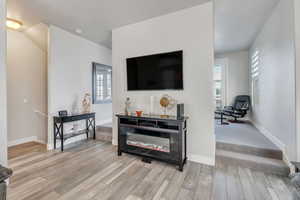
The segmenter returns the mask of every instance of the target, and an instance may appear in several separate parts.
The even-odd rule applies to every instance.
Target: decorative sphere
[[[167,108],[170,102],[168,97],[164,96],[160,99],[160,104],[161,106],[166,108],[166,106]]]

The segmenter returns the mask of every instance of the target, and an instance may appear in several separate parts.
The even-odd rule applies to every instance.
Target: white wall
[[[253,120],[263,133],[269,137],[273,142],[283,149],[289,160],[296,160],[295,113],[295,86],[294,41],[293,10],[292,0],[281,0],[275,8],[272,14],[265,24],[255,41],[251,49],[250,55],[257,49],[261,52],[260,65],[260,73],[258,87],[258,105],[255,106],[253,110]]]
[[[48,48],[48,25],[41,23],[39,23],[25,30],[24,31],[23,33],[29,38],[39,47],[44,51],[47,52]]]
[[[233,52],[229,53],[219,54],[216,55],[216,59],[224,58],[227,60],[226,79],[226,86],[227,84],[226,93],[226,103],[227,105],[231,105],[234,101],[235,97],[238,95],[249,95],[249,52],[247,51],[239,51],[237,52]]]
[[[8,68],[7,75],[7,97],[8,101],[7,105],[8,113],[8,145],[10,146],[29,141],[36,140],[45,143],[47,136],[47,118],[44,116],[36,112],[47,113],[47,52],[40,48],[30,39],[23,33],[18,31],[8,30],[7,33],[7,64]]]
[[[133,101],[135,106],[149,113],[150,95],[156,96],[156,113],[160,115],[161,111],[158,101],[163,94],[169,94],[180,102],[184,102],[185,106],[186,115],[190,117],[188,124],[188,150],[189,158],[193,160],[209,164],[214,164],[215,148],[215,143],[213,117],[214,106],[213,105],[213,77],[212,73],[214,58],[213,47],[214,43],[213,10],[213,3],[211,2],[205,4],[148,20],[138,23],[126,26],[113,30],[112,40],[113,44],[113,114],[124,112],[124,102],[126,97],[130,97]],[[184,91],[153,91],[127,92],[126,79],[126,58],[172,51],[183,50],[184,84]],[[115,116],[113,122],[113,143],[117,145],[117,124]]]
[[[49,33],[48,82],[48,111],[50,116],[57,115],[58,110],[65,110],[72,111],[72,106],[76,100],[81,108],[81,102],[86,92],[92,93],[92,62],[96,62],[107,65],[111,65],[111,50],[73,34],[54,26],[50,26]],[[99,124],[112,118],[112,104],[98,104],[93,106],[92,108],[96,113],[96,123]],[[52,117],[49,117],[48,127],[50,147],[53,142],[52,140],[53,136],[53,128]]]
[[[5,165],[7,165],[7,116],[6,95],[7,97],[6,90],[6,2],[5,0],[1,0],[0,3],[0,164]]]
[[[295,36],[295,45],[296,55],[295,59],[296,63],[296,109],[297,127],[297,152],[297,161],[300,161],[300,1],[298,0],[294,0],[294,16]]]

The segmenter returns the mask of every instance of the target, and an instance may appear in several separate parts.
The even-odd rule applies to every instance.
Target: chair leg
[[[228,124],[230,123],[224,122],[224,115],[225,114],[221,113],[221,125],[230,125]]]
[[[244,121],[238,120],[238,118],[236,117],[234,117],[234,120],[228,120],[232,123],[238,123],[242,124],[246,122]]]

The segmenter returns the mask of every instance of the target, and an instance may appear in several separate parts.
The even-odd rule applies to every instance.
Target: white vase
[[[155,97],[154,96],[150,96],[150,115],[154,115],[154,109],[155,101]]]

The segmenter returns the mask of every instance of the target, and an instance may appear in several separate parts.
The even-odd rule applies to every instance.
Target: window
[[[222,66],[220,65],[215,65],[214,70],[214,75],[215,91],[215,101],[217,109],[221,109],[222,107]]]
[[[260,58],[260,53],[257,49],[253,54],[251,60],[251,73],[252,79],[254,79],[258,78],[259,74]]]
[[[112,70],[111,66],[103,65],[104,64],[93,63],[93,104],[97,104],[110,103],[112,100]]]
[[[251,87],[252,103],[252,107],[255,107],[255,105],[259,104],[259,87],[258,87],[260,71],[260,52],[259,50],[255,50],[251,58]]]
[[[215,64],[213,70],[214,87],[215,101],[216,109],[222,109],[226,104],[226,97],[227,99],[226,93],[227,85],[226,80],[227,72],[228,60],[225,58],[220,58],[215,60]]]

